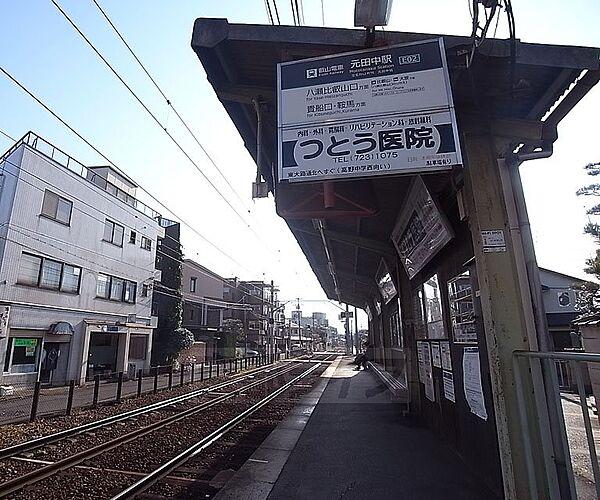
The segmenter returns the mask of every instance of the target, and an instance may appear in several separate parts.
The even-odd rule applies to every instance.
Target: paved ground
[[[579,403],[579,397],[574,394],[563,393],[561,396],[564,416],[575,480],[577,493],[577,498],[581,500],[595,500],[596,496],[595,487],[587,439],[581,407]],[[600,427],[597,414],[596,416],[590,408],[589,412],[593,431],[596,450],[600,451]]]
[[[216,498],[223,500],[242,498],[253,500],[279,500],[388,499],[467,500],[494,499],[492,493],[467,473],[459,458],[429,431],[402,417],[399,406],[390,400],[389,393],[370,371],[355,371],[347,358],[337,368],[329,371],[327,380],[305,398],[290,415],[270,436],[220,493]]]

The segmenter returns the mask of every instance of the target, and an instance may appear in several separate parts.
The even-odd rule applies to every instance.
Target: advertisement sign
[[[435,39],[278,64],[278,170],[280,182],[297,182],[445,170],[462,163],[454,109],[443,41]]]
[[[412,184],[407,198],[391,235],[392,241],[399,255],[410,280],[453,238],[452,231],[443,214],[434,201],[421,178],[417,177]]]
[[[10,306],[0,306],[0,338],[7,336],[8,332],[8,326],[10,311]]]
[[[376,276],[377,285],[385,304],[389,303],[392,298],[396,296],[397,292],[396,288],[393,281],[391,274],[384,260],[382,259],[379,266]]]

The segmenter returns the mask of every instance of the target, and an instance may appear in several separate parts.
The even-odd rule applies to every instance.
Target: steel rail
[[[211,400],[161,420],[135,430],[131,432],[70,456],[46,466],[0,484],[0,499],[27,486],[34,484],[63,470],[71,468],[83,462],[148,434],[154,431],[194,415],[235,397],[240,393],[258,386],[296,369],[299,365],[293,365],[281,371]],[[310,368],[315,368],[320,365],[320,361],[315,361],[316,365]]]
[[[107,417],[103,419],[91,422],[21,443],[0,449],[0,460],[8,458],[24,452],[28,451],[80,434],[107,426],[111,424],[125,420],[154,411],[161,408],[189,400],[202,395],[207,394],[228,387],[237,383],[258,373],[265,372],[272,370],[277,370],[294,362],[294,359],[289,362],[283,364],[281,368],[270,365],[262,367],[246,372],[231,380],[226,381],[171,398],[128,411]]]
[[[241,413],[228,422],[181,453],[156,469],[143,478],[111,498],[111,500],[122,500],[131,499],[143,492],[215,442],[240,423],[258,410],[265,406],[300,380],[316,370],[322,364],[316,360],[317,364],[308,369]]]

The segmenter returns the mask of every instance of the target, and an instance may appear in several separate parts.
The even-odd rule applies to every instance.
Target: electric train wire
[[[198,138],[176,108],[173,103],[158,84],[155,78],[153,77],[121,33],[103,9],[97,0],[92,1],[110,26],[123,43],[132,56],[144,72],[172,110],[207,158],[236,197],[242,206],[247,206],[237,191],[232,185],[223,172]]]
[[[62,8],[56,0],[50,0],[59,12],[68,22],[73,28],[117,78],[152,119],[165,133],[181,152],[190,162],[219,196],[230,208],[237,216],[256,236],[260,240],[260,236],[254,230],[238,210],[233,205],[229,200],[208,177],[187,151],[181,145],[143,101],[103,55],[66,12]]]
[[[68,123],[19,81],[7,71],[4,67],[0,66],[0,72],[26,93],[48,112],[64,126],[68,129],[120,173],[125,172],[120,168],[87,139]],[[167,207],[157,198],[146,189],[138,183],[138,187],[161,207],[168,212],[172,214],[179,221],[187,227],[204,241],[221,254],[241,268],[251,271],[211,241],[183,218],[178,215],[172,210]]]

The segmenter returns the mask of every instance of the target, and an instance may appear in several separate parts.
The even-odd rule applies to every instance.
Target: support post
[[[170,365],[169,369],[168,380],[168,389],[170,390],[172,389],[173,377],[173,365]]]
[[[180,387],[182,387],[184,382],[184,373],[185,367],[183,363],[180,366]]]
[[[520,437],[521,426],[511,354],[516,350],[528,350],[536,345],[536,341],[528,336],[527,316],[532,316],[530,309],[531,303],[524,299],[520,286],[514,247],[520,243],[512,238],[494,142],[489,130],[489,123],[484,118],[464,123],[467,164],[465,179],[465,197],[479,283],[481,304],[487,347],[501,466],[505,498],[528,498],[529,492],[526,459]],[[484,231],[502,231],[506,244],[503,250],[491,252],[484,244]],[[543,455],[538,423],[532,419],[530,426],[532,430],[534,455],[540,460]],[[529,395],[527,403],[534,407],[534,387],[525,387],[525,393]],[[538,491],[548,491],[544,484],[540,483]],[[536,475],[542,483],[544,473]]]
[[[195,380],[195,363],[192,363],[191,366],[191,372],[190,379],[190,383],[193,384]]]
[[[75,383],[74,379],[69,382],[69,386],[68,397],[67,402],[66,415],[71,415],[72,411],[74,394]]]
[[[92,408],[96,408],[98,404],[99,395],[100,377],[99,375],[95,375],[94,380],[94,387],[92,404]]]
[[[31,410],[30,415],[30,422],[32,422],[36,419],[41,389],[41,381],[37,380],[35,384],[34,389],[32,400]]]
[[[143,373],[143,369],[139,369],[138,373],[137,388],[137,397],[140,397],[142,393]]]
[[[158,375],[159,367],[157,366],[158,367],[154,367],[154,371],[153,390],[153,394],[156,394],[158,390]]]
[[[116,392],[116,401],[117,403],[121,403],[122,390],[123,378],[123,372],[119,372],[118,375],[117,385]]]

